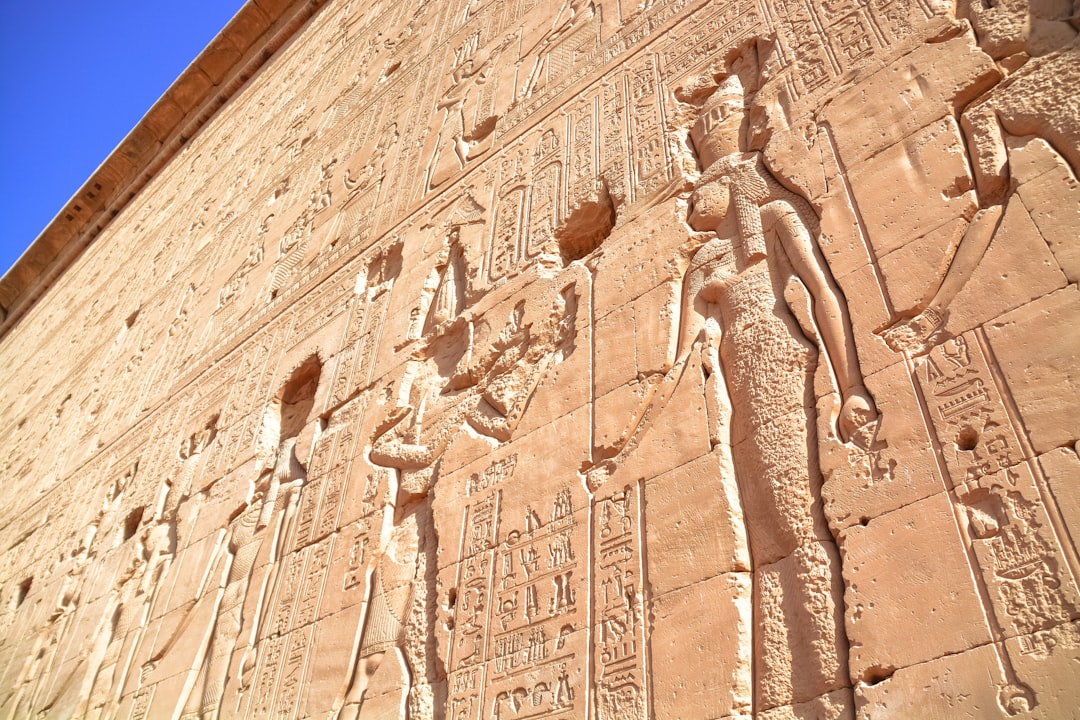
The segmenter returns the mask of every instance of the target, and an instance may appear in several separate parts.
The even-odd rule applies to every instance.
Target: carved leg
[[[381,652],[362,658],[358,661],[356,671],[353,676],[353,680],[346,694],[345,703],[338,715],[339,720],[358,720],[366,691],[372,677],[378,669],[385,654]]]
[[[833,544],[822,541],[808,541],[787,557],[755,571],[755,636],[756,710],[761,711],[807,701],[848,685],[846,640],[843,632],[841,606],[842,584],[839,578],[839,560]]]

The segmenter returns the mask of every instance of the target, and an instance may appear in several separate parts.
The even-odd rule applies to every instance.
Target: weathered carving
[[[741,129],[745,121],[742,81],[734,71],[707,100],[692,135],[704,172],[691,199],[690,224],[697,230],[718,232],[693,257],[687,274],[680,354],[685,356],[701,338],[704,370],[723,379],[709,383],[712,442],[731,442],[754,568],[755,705],[762,710],[808,700],[846,685],[846,652],[840,617],[838,558],[814,506],[816,466],[806,399],[816,357],[786,306],[792,280],[801,283],[810,296],[817,328],[844,400],[838,421],[843,438],[876,417],[873,401],[863,386],[845,304],[813,240],[810,208],[771,177],[758,153],[746,153]],[[814,648],[794,666],[788,665],[790,646]],[[720,224],[733,212],[734,228]],[[807,617],[796,614],[814,608]]]
[[[948,308],[982,260],[1014,195],[1016,182],[1011,177],[1008,146],[1010,132],[1019,135],[1035,134],[1046,137],[1073,163],[1080,161],[1067,137],[1077,134],[1075,114],[1061,108],[1051,80],[1063,70],[1075,72],[1077,60],[1073,52],[1049,61],[1033,60],[1014,70],[1012,62],[1003,62],[1001,67],[1012,71],[1012,75],[962,110],[960,117],[979,205],[930,301],[913,318],[904,319],[884,332],[884,338],[894,350],[923,354],[938,340],[947,320]],[[1020,1],[985,7],[979,2],[968,3],[967,11],[983,49],[997,60],[1016,52],[1038,56],[1068,46],[1078,31],[1067,23],[1063,8],[1050,4],[1030,3]],[[1019,64],[1026,58],[1016,55],[1013,60]]]
[[[0,285],[17,318],[2,324],[0,426],[6,487],[0,522],[0,718],[496,718],[805,717],[1070,717],[1078,703],[1070,672],[1080,660],[1077,473],[1080,235],[1080,70],[1074,2],[1059,1],[827,0],[459,0],[416,2],[251,3],[131,136],[154,152],[122,152],[44,233],[38,247]]]

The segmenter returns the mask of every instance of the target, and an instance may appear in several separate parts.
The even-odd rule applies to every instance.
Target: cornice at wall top
[[[232,19],[166,91],[0,279],[0,338],[6,335],[35,303],[137,194],[274,54],[328,0],[248,0]]]

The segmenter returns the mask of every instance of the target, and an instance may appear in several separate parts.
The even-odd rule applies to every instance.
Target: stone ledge
[[[248,0],[218,35],[180,75],[0,279],[0,337],[5,336],[61,274],[68,269],[116,215],[187,142],[323,4],[326,0]]]

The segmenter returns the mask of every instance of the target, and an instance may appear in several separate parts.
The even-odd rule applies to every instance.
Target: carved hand
[[[916,316],[907,320],[902,320],[884,331],[882,336],[888,346],[895,352],[907,352],[912,355],[922,354],[928,350],[928,342],[944,324],[945,314],[932,307],[928,307]]]

